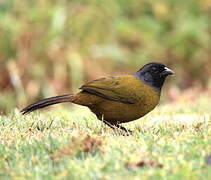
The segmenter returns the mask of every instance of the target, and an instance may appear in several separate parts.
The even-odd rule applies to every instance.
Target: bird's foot
[[[102,121],[111,128],[114,129],[120,129],[124,131],[125,132],[121,135],[128,136],[132,134],[132,131],[129,130],[122,126],[118,124],[112,124],[109,122],[105,120]]]
[[[124,127],[118,124],[115,126],[119,129],[123,130],[125,132],[121,135],[127,136],[132,135],[132,131],[127,129]]]

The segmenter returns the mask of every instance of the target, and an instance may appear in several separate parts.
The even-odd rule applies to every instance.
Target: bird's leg
[[[114,129],[118,128],[124,131],[128,134],[132,134],[132,131],[129,130],[118,124],[112,124],[105,120],[102,121],[111,128]]]
[[[103,120],[104,123],[110,127],[110,128],[115,129],[115,126],[107,121],[105,120]]]
[[[111,128],[114,129],[115,129],[115,126],[108,122],[109,121],[104,120],[104,116],[103,114],[101,120],[107,125]]]

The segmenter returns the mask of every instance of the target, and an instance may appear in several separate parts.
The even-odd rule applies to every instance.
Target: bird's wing
[[[129,104],[133,104],[137,102],[133,96],[133,93],[131,93],[130,88],[127,82],[129,80],[123,76],[113,76],[111,77],[107,77],[98,79],[88,83],[79,88],[80,89],[84,91],[101,97],[110,100],[115,101],[119,101],[123,103]]]

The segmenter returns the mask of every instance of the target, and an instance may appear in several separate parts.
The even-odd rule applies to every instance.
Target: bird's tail
[[[71,100],[74,95],[72,94],[64,94],[66,95],[57,96],[43,99],[36,102],[28,106],[21,110],[21,111],[22,114],[26,114],[38,109],[44,108],[44,107],[60,103],[67,102],[71,102]]]

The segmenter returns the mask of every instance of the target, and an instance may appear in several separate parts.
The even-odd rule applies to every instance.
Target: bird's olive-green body
[[[92,112],[96,114],[97,118],[101,120],[105,120],[113,124],[119,123],[123,123],[138,119],[146,114],[156,107],[159,101],[160,97],[160,93],[151,87],[145,84],[138,79],[132,75],[127,75],[123,76],[110,77],[99,79],[90,83],[88,83],[81,87],[82,91],[71,97],[70,102],[77,104],[86,106],[90,108]],[[86,91],[86,89],[91,89],[101,93],[106,95],[105,96],[111,97],[115,100],[110,100],[103,97],[97,96]],[[129,103],[126,103],[119,101],[122,97],[126,102],[128,101]]]

